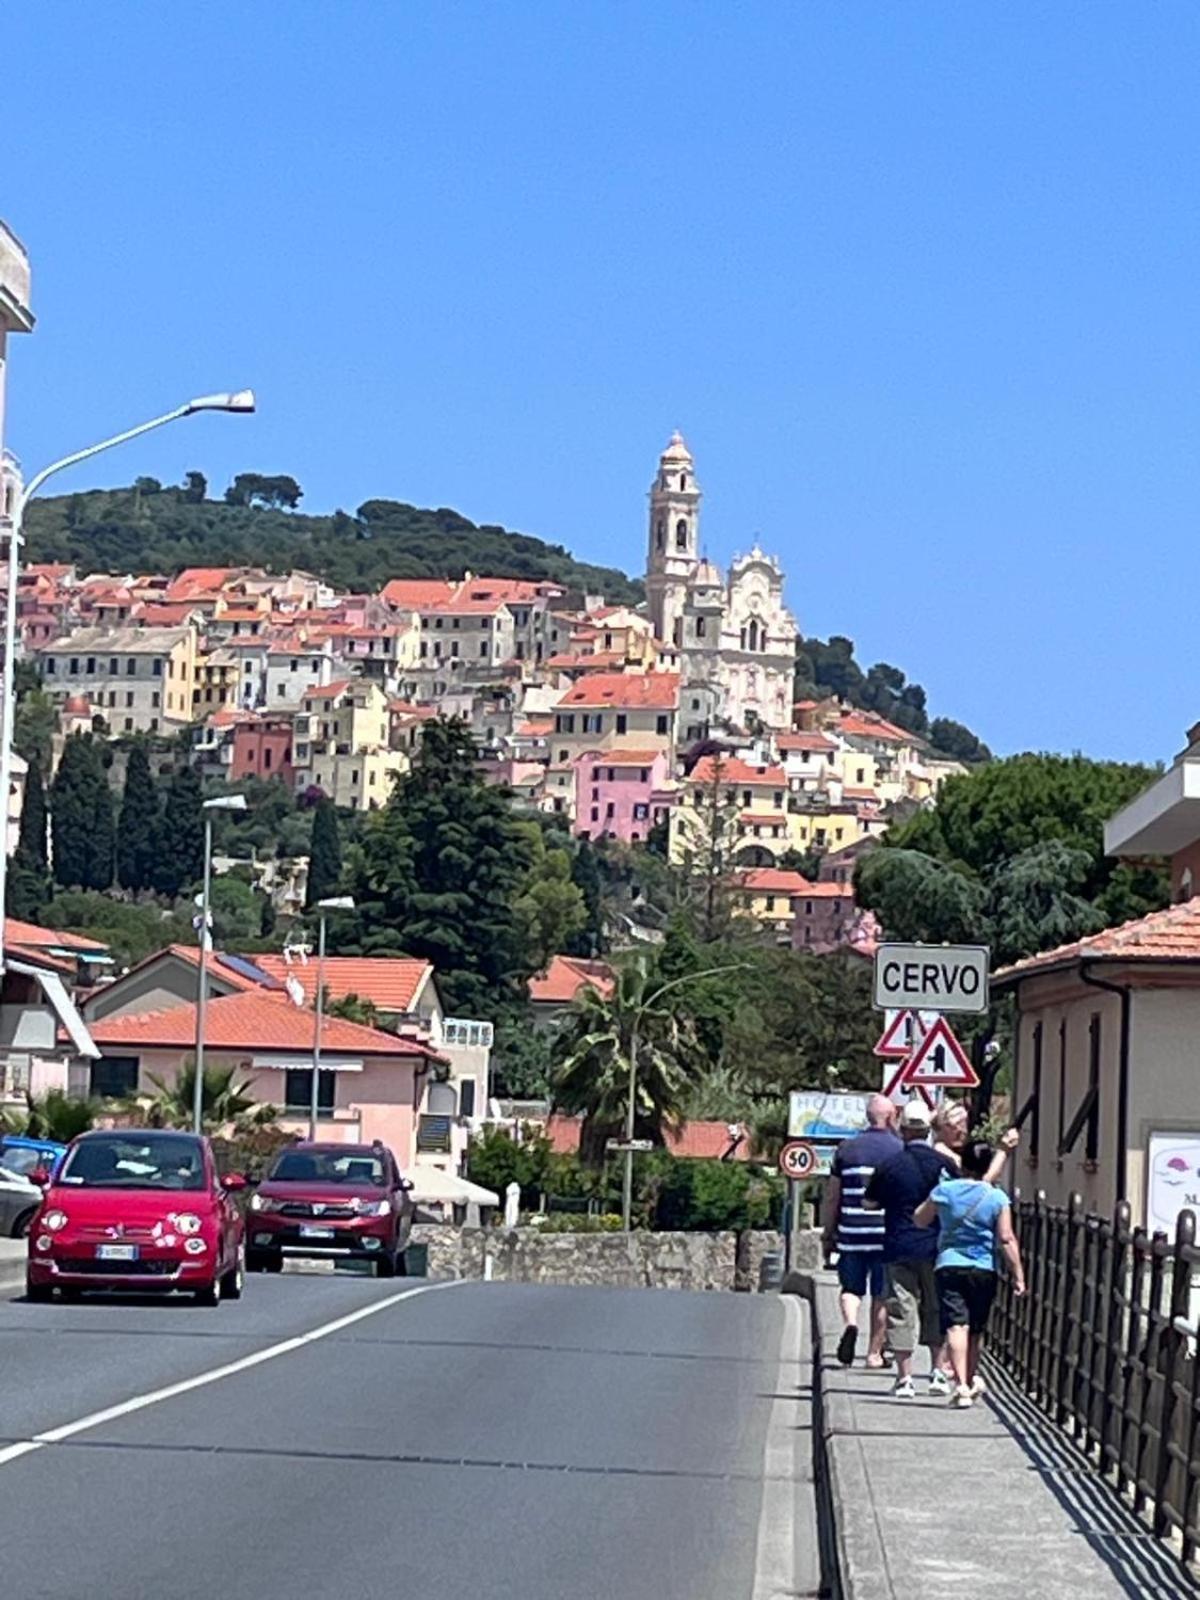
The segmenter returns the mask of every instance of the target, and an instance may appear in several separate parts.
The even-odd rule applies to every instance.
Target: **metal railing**
[[[1138,1515],[1148,1519],[1156,1536],[1179,1543],[1184,1564],[1193,1564],[1200,1541],[1200,1363],[1197,1359],[1198,1301],[1191,1287],[1200,1266],[1194,1212],[1182,1211],[1174,1238],[1132,1227],[1129,1204],[1121,1203],[1110,1220],[1085,1211],[1079,1195],[1064,1208],[1047,1205],[1042,1197],[1014,1206],[1014,1219],[1026,1266],[1028,1293],[1016,1298],[1009,1278],[1001,1279],[989,1347],[1045,1415],[1066,1432]]]

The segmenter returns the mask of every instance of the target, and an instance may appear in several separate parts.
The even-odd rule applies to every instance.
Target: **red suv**
[[[247,1221],[247,1265],[250,1270],[280,1271],[284,1254],[364,1259],[374,1262],[377,1277],[389,1277],[406,1272],[406,1252],[415,1210],[411,1197],[412,1183],[401,1175],[392,1152],[378,1141],[368,1145],[301,1142],[281,1152],[249,1201]]]

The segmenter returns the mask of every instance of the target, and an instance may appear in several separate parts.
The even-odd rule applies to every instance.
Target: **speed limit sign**
[[[780,1169],[784,1176],[794,1180],[799,1180],[814,1176],[818,1167],[818,1153],[813,1144],[804,1140],[792,1140],[785,1143],[780,1151],[779,1162]]]

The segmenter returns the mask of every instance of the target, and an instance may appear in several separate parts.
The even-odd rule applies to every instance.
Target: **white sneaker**
[[[915,1398],[915,1388],[911,1377],[898,1379],[893,1388],[893,1396],[897,1399],[906,1400]]]
[[[974,1394],[969,1386],[963,1385],[956,1388],[950,1402],[951,1407],[957,1409],[967,1409],[972,1407],[974,1403]]]
[[[952,1386],[949,1377],[939,1369],[935,1369],[929,1375],[929,1390],[932,1395],[949,1396]]]
[[[987,1391],[987,1385],[984,1379],[981,1375],[976,1375],[972,1382],[971,1389],[973,1398],[978,1399],[982,1397]]]

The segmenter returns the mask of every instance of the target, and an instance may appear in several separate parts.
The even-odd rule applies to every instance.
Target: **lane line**
[[[96,1411],[76,1420],[45,1431],[0,1450],[0,1467],[33,1452],[71,1438],[81,1433],[231,1377],[330,1337],[348,1327],[419,1295],[460,1287],[473,1280],[452,1280],[406,1289],[366,1305],[306,1332],[231,1362]]]
[[[780,1392],[773,1399],[767,1425],[763,1459],[763,1490],[757,1534],[753,1591],[753,1600],[774,1600],[795,1594],[796,1556],[796,1500],[803,1486],[797,1481],[796,1462],[798,1441],[803,1436],[797,1428],[797,1411],[803,1395],[785,1395]],[[794,1296],[782,1294],[778,1297],[783,1309],[783,1324],[778,1357],[781,1391],[789,1369],[795,1368],[801,1333],[801,1312]]]

